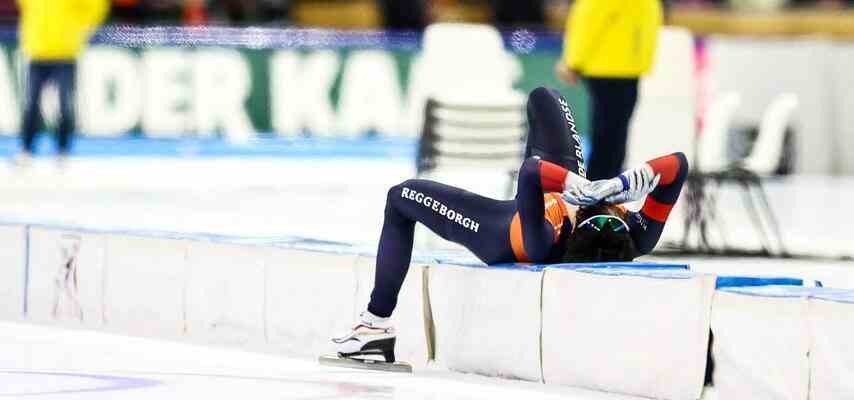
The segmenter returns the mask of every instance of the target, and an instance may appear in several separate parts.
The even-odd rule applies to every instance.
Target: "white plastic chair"
[[[428,26],[424,33],[421,52],[413,61],[407,101],[408,102],[407,129],[418,130],[423,123],[423,115],[426,102],[429,97],[446,103],[462,104],[467,103],[485,106],[512,103],[524,98],[524,94],[514,89],[514,84],[521,76],[521,67],[518,60],[506,51],[502,37],[495,27],[487,25],[452,23],[438,23]]]
[[[423,36],[422,51],[415,63],[409,101],[413,112],[418,112],[419,127],[422,127],[422,155],[419,159],[418,171],[420,176],[432,173],[437,169],[495,169],[515,169],[518,165],[518,157],[508,155],[523,152],[521,139],[525,133],[525,95],[512,87],[521,74],[519,63],[506,49],[500,32],[491,25],[456,23],[437,23],[427,27]],[[464,187],[465,182],[451,182]],[[427,98],[432,100],[428,106]]]
[[[730,94],[724,95],[710,107],[708,125],[703,133],[707,137],[701,137],[698,158],[698,167],[689,176],[689,183],[686,195],[687,212],[682,247],[686,248],[691,229],[696,226],[700,234],[700,250],[712,250],[708,240],[709,226],[716,220],[715,205],[719,187],[727,183],[735,183],[741,187],[745,206],[761,241],[763,256],[784,256],[788,255],[777,219],[770,205],[762,183],[763,178],[772,175],[779,166],[784,147],[786,129],[789,125],[791,117],[798,104],[797,96],[786,93],[779,96],[766,108],[760,123],[759,132],[750,155],[738,162],[729,162],[725,152],[729,123],[738,104],[737,98]],[[724,242],[723,252],[731,251]],[[722,231],[722,239],[726,236]]]
[[[784,93],[777,97],[764,111],[760,124],[758,134],[751,153],[743,161],[743,168],[762,176],[772,175],[778,169],[784,148],[786,128],[790,125],[791,118],[799,102],[797,96],[791,93]]]
[[[727,168],[731,163],[727,153],[727,142],[734,114],[741,102],[740,94],[733,92],[728,92],[713,99],[707,110],[702,131],[698,141],[696,169],[700,172],[720,172]]]
[[[521,99],[501,105],[495,104],[488,106],[468,104],[446,103],[431,98],[425,109],[425,123],[420,137],[416,169],[420,178],[432,179],[463,188],[490,197],[509,199],[513,196],[517,170],[522,158],[527,124],[524,103]],[[452,249],[460,247],[428,233],[426,229],[416,228],[416,242],[419,249]],[[496,183],[503,177],[505,182],[503,186]]]
[[[511,195],[514,169],[518,167],[523,151],[526,119],[524,107],[526,95],[512,87],[521,76],[520,62],[507,51],[500,33],[495,27],[488,25],[452,23],[438,23],[428,26],[424,33],[421,52],[412,62],[408,99],[407,129],[422,130],[417,167],[419,177],[436,179],[486,195],[497,197]],[[416,231],[418,248],[455,248],[451,244],[441,241],[435,236],[420,229]],[[482,179],[482,173],[510,176],[506,186],[491,184],[496,178]]]
[[[439,23],[427,26],[422,44],[423,49],[419,60],[428,69],[423,71],[430,76],[430,85],[427,97],[433,98],[463,91],[468,92],[491,91],[495,90],[504,91],[511,89],[514,81],[520,77],[521,69],[516,61],[505,49],[503,40],[498,30],[491,25],[451,23]]]
[[[417,170],[420,177],[432,178],[447,172],[466,172],[489,171],[493,173],[508,173],[511,178],[503,193],[505,197],[511,196],[513,179],[522,157],[527,124],[525,113],[525,103],[521,99],[501,105],[496,104],[488,107],[478,105],[447,103],[431,99],[427,104],[425,115],[425,123],[421,134],[417,164]],[[448,183],[468,188],[470,182],[458,181]]]

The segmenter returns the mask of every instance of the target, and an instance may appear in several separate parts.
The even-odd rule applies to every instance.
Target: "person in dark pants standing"
[[[490,0],[489,3],[493,11],[493,20],[494,24],[502,28],[527,27],[540,30],[544,29],[546,21],[545,0],[529,0],[525,1],[511,0]]]
[[[629,124],[636,104],[638,92],[638,78],[602,78],[586,77],[585,81],[592,107],[591,129],[592,133],[591,142],[592,149],[588,169],[589,176],[593,179],[600,179],[606,176],[614,176],[613,171],[621,171],[626,155],[626,148],[628,137]]]
[[[52,80],[57,85],[59,94],[59,122],[57,128],[57,146],[60,156],[67,156],[70,151],[70,143],[72,132],[74,128],[74,94],[76,66],[74,62],[65,62],[61,61],[49,62],[32,61],[27,71],[25,99],[21,133],[22,151],[19,160],[25,163],[35,151],[35,140],[39,125],[41,90]]]
[[[391,30],[406,30],[423,31],[430,22],[429,9],[429,0],[378,0],[377,3],[383,19],[383,28]]]
[[[577,84],[580,77],[584,81],[590,98],[591,108],[591,149],[588,166],[588,177],[593,180],[609,178],[620,173],[625,159],[629,124],[637,101],[639,78],[651,69],[657,44],[657,35],[662,22],[662,8],[659,0],[576,0],[567,23],[564,42],[564,55],[556,66],[556,73],[561,80],[573,85]]]
[[[107,0],[19,0],[20,13],[19,32],[20,47],[29,60],[24,92],[25,93],[21,133],[22,148],[15,161],[22,166],[28,164],[35,149],[35,138],[38,128],[41,95],[45,86],[54,81],[59,90],[60,112],[57,136],[59,154],[62,159],[69,154],[71,145],[71,136],[74,129],[74,107],[76,58],[92,32],[101,22],[105,16],[108,6]]]

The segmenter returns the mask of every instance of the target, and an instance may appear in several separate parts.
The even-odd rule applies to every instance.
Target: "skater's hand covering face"
[[[572,172],[568,172],[564,184],[564,190],[561,195],[566,202],[577,206],[592,205],[602,199],[600,198],[593,197],[587,187],[592,183],[586,179]]]
[[[618,179],[614,178],[610,179],[593,181],[583,189],[586,195],[591,198],[595,199],[595,202],[590,204],[599,203],[605,199],[618,194],[623,190],[623,183]]]
[[[645,163],[639,167],[623,172],[620,176],[611,179],[621,182],[622,187],[619,191],[603,198],[604,203],[609,204],[619,204],[627,202],[639,200],[656,188],[662,176],[655,173],[649,164]]]
[[[571,204],[579,206],[590,206],[601,202],[607,198],[619,194],[623,188],[623,184],[619,179],[615,178],[616,179],[599,180],[591,182],[586,180],[571,185],[567,183],[566,189],[562,194],[563,199]]]
[[[641,199],[658,185],[661,178],[660,174],[655,174],[648,164],[641,165],[643,166],[626,171],[619,176],[614,178],[587,182],[576,182],[572,185],[568,184],[562,196],[568,203],[581,206],[593,205],[601,202],[605,204],[620,204]]]

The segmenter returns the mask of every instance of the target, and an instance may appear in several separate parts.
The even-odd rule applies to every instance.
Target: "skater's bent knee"
[[[413,186],[415,186],[416,180],[412,179],[407,179],[399,184],[391,187],[387,194],[387,203],[395,199],[403,197],[407,197],[408,193],[411,192]]]
[[[518,174],[518,180],[534,178],[539,178],[539,163],[541,159],[535,156],[536,157],[530,157],[524,160],[519,170]]]
[[[545,97],[551,97],[551,93],[549,89],[543,86],[539,86],[532,90],[529,94],[529,99],[535,99]]]
[[[403,199],[415,200],[415,197],[421,192],[417,189],[420,187],[419,180],[415,179],[408,179],[390,188],[387,194],[386,203],[386,208],[392,207],[396,204],[400,204],[400,200]]]
[[[536,107],[538,106],[542,106],[543,104],[556,102],[558,97],[560,97],[558,92],[556,90],[547,88],[542,86],[536,88],[530,92],[528,99],[528,105]]]

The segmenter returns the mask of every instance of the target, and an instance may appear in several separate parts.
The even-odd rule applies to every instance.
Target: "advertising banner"
[[[261,136],[309,136],[354,137],[376,134],[387,136],[415,136],[420,130],[425,99],[422,90],[413,90],[410,83],[425,71],[414,68],[420,54],[420,36],[413,34],[388,34],[380,32],[338,32],[307,30],[263,30],[219,28],[107,28],[94,37],[93,43],[78,59],[77,88],[77,124],[81,135],[93,137],[121,137],[136,135],[154,138],[220,137],[239,142]],[[496,86],[509,84],[524,94],[542,84],[559,88],[572,102],[580,116],[586,115],[586,100],[580,87],[567,87],[557,81],[552,71],[562,49],[559,35],[519,31],[505,34],[505,46],[521,72],[515,82],[496,82]],[[0,57],[0,135],[14,136],[20,127],[21,91],[25,70],[15,39],[3,34],[4,57]],[[49,88],[40,105],[47,125],[53,125],[58,106],[55,88]],[[579,123],[586,128],[586,119]]]

